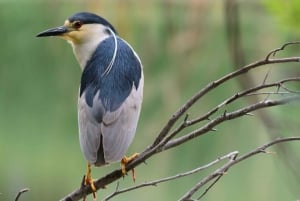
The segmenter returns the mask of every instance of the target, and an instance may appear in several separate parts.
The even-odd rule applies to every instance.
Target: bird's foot
[[[93,192],[93,195],[94,201],[96,201],[96,193],[97,189],[96,188],[93,180],[91,176],[91,165],[92,164],[88,163],[87,170],[87,172],[84,179],[84,185],[90,185],[91,188]]]
[[[127,174],[126,167],[126,165],[132,161],[139,156],[139,153],[134,153],[132,156],[128,157],[124,156],[121,161],[121,166],[122,174],[125,175]],[[132,169],[132,178],[135,183],[136,178],[135,175],[135,171],[136,170]]]

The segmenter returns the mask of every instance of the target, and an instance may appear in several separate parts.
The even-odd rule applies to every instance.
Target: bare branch
[[[145,182],[141,184],[131,187],[120,190],[116,189],[116,191],[110,195],[105,198],[104,201],[106,201],[119,194],[127,192],[138,189],[143,187],[152,186],[157,186],[157,184],[173,180],[183,177],[191,175],[203,170],[204,170],[216,164],[225,159],[230,159],[235,158],[238,154],[238,152],[236,150],[225,155],[220,157],[209,163],[205,165],[192,170],[186,172],[180,173],[176,175],[160,179],[149,182]]]
[[[258,92],[259,90],[276,86],[280,88],[280,87],[285,89],[288,93],[285,94],[299,93],[296,91],[294,91],[289,89],[283,85],[284,83],[297,81],[300,82],[300,77],[292,77],[294,78],[289,78],[281,80],[277,82],[275,82],[268,84],[265,83],[263,84],[237,93],[225,100],[207,113],[189,122],[189,125],[193,125],[200,122],[201,121],[209,119],[211,115],[212,115],[216,112],[219,111],[220,108],[225,106],[242,97],[256,94],[261,94],[265,93],[270,94],[280,94],[283,92],[279,92],[277,89],[277,92]]]
[[[207,85],[199,91],[192,97],[180,108],[174,113],[167,123],[160,132],[159,134],[150,148],[152,148],[159,144],[168,134],[171,129],[178,119],[192,106],[202,97],[212,90],[224,83],[250,71],[254,69],[265,65],[282,63],[299,62],[300,62],[300,57],[292,57],[275,59],[271,59],[267,56],[268,57],[258,61],[236,70],[235,71],[224,76],[219,79],[212,82]],[[274,52],[275,50],[271,51]]]
[[[276,144],[291,141],[299,141],[300,137],[289,137],[285,138],[278,138],[272,141],[262,145],[256,148],[243,156],[237,157],[231,160],[216,170],[215,171],[204,178],[191,189],[183,196],[178,200],[182,201],[191,200],[191,197],[202,187],[209,182],[216,178],[219,179],[221,175],[222,176],[234,165],[243,161],[248,158],[258,154],[261,153],[267,153],[266,150],[267,148]],[[202,196],[201,194],[200,199]]]
[[[176,139],[170,141],[164,146],[164,150],[166,150],[179,145],[192,139],[208,132],[218,125],[225,121],[237,118],[247,114],[250,112],[264,108],[269,107],[278,106],[276,105],[281,105],[294,101],[300,101],[300,96],[295,95],[295,96],[284,98],[277,100],[268,100],[260,102],[253,104],[250,105],[235,111],[221,115],[208,123],[202,127],[193,131],[190,133]]]
[[[296,41],[294,42],[290,42],[286,43],[279,48],[277,48],[268,53],[268,55],[266,57],[266,61],[269,61],[271,56],[275,56],[277,52],[284,50],[287,46],[298,44],[300,44],[300,41]]]
[[[218,182],[225,173],[224,174],[220,174],[209,186],[210,187],[206,188],[204,192],[199,196],[198,200],[199,200],[206,195],[207,192]]]
[[[15,201],[18,201],[21,195],[26,192],[30,190],[29,188],[23,188],[25,189],[21,189],[16,196]]]
[[[231,120],[261,109],[281,105],[300,100],[300,95],[282,84],[290,82],[300,82],[300,77],[290,78],[286,78],[277,82],[268,83],[264,82],[261,85],[244,90],[226,99],[218,105],[203,115],[195,119],[189,120],[187,112],[198,100],[224,83],[257,68],[262,67],[267,64],[299,62],[300,57],[293,57],[269,59],[270,55],[274,54],[275,49],[263,59],[236,70],[210,83],[196,93],[179,108],[171,117],[166,124],[161,130],[152,144],[146,149],[133,161],[127,165],[126,170],[128,171],[136,167],[140,164],[144,162],[150,157],[156,154],[174,147],[214,130],[214,127],[226,121]],[[211,119],[212,115],[216,113],[222,107],[232,103],[242,97],[256,93],[261,93],[261,89],[271,88],[272,87],[277,87],[282,89],[282,91],[287,92],[289,96],[284,96],[277,99],[266,99],[243,107],[230,112],[226,111]],[[121,170],[118,169],[95,181],[95,187],[99,189],[123,177]],[[72,201],[79,200],[93,191],[89,186],[82,186],[77,189],[65,197],[60,200],[64,201]],[[174,138],[177,134],[189,126],[200,122],[208,119],[208,122],[199,128],[191,132],[177,138]],[[183,120],[178,127],[173,128],[175,124],[181,117]],[[153,185],[158,181],[153,181],[154,183],[145,183],[141,186]],[[280,95],[280,91],[277,91],[276,95]],[[284,47],[291,44],[289,42]],[[161,182],[165,182],[163,178]],[[117,189],[116,192],[121,191]]]
[[[240,12],[239,5],[240,2],[237,0],[224,0],[225,18],[227,34],[228,50],[229,55],[233,63],[233,68],[236,69],[241,66],[245,65],[245,59],[244,55],[246,54],[243,48],[243,33],[240,28],[240,23],[239,16]],[[279,136],[278,132],[280,129],[280,124],[267,110],[261,110],[257,112],[257,116],[265,128],[270,139],[272,139],[277,136]],[[295,161],[299,161],[299,157],[297,157],[290,147],[285,146],[285,143],[277,147],[279,153],[285,164],[298,180],[300,183],[300,177],[298,173],[298,165],[295,164]],[[246,74],[242,77],[238,77],[237,81],[242,89],[247,89],[255,84],[255,77],[250,74]],[[278,52],[284,50],[287,46],[299,44],[299,42],[291,42],[283,45],[283,46],[272,51],[266,56],[266,60],[268,60]],[[254,103],[259,101],[258,93],[253,93],[250,97],[248,94],[245,100],[250,103]],[[271,68],[269,68],[265,76],[263,83],[265,83],[270,74]],[[266,99],[272,94],[267,94]],[[283,86],[280,88],[284,88]]]

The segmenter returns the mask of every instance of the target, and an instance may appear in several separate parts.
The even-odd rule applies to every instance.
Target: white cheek
[[[102,25],[93,24],[89,24],[87,25],[83,25],[81,29],[76,33],[70,33],[70,37],[73,38],[73,41],[67,39],[70,43],[72,45],[74,54],[75,54],[76,58],[79,63],[82,70],[83,70],[87,62],[90,58],[100,42],[110,36],[105,32],[106,28]]]

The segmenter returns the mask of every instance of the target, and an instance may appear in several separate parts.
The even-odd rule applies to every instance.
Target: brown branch
[[[216,113],[218,111],[223,107],[245,96],[256,95],[266,94],[268,95],[272,94],[274,95],[283,94],[287,95],[300,93],[300,92],[293,90],[289,89],[283,85],[285,84],[283,83],[294,82],[300,82],[300,77],[293,77],[291,78],[283,79],[279,81],[267,84],[265,83],[261,85],[239,92],[228,98],[205,114],[195,119],[189,121],[188,122],[186,118],[185,121],[170,134],[168,138],[171,138],[181,131],[185,128],[192,125],[196,124],[204,120],[209,120],[211,116],[212,115]],[[259,90],[269,88],[271,87],[277,87],[277,91],[275,92],[259,92]],[[279,88],[283,88],[283,89],[288,92],[278,92]],[[170,140],[166,139],[164,139],[168,141]]]
[[[30,190],[29,188],[23,188],[25,189],[21,189],[16,196],[15,201],[18,201],[21,195],[26,192]]]
[[[300,101],[300,96],[294,95],[296,96],[281,99],[279,100],[267,100],[262,102],[256,103],[229,113],[226,112],[221,115],[208,123],[202,127],[193,131],[190,133],[183,136],[170,141],[164,146],[164,150],[166,150],[172,148],[202,135],[210,131],[216,126],[226,121],[240,117],[252,112],[263,108],[272,107],[274,106],[286,104],[293,101]]]
[[[295,42],[290,42],[286,43],[279,48],[277,48],[273,50],[270,52],[269,53],[266,57],[266,60],[270,60],[270,57],[273,56],[273,57],[275,56],[277,52],[282,51],[288,46],[299,44],[300,44],[300,41],[293,41]]]
[[[240,28],[241,27],[240,18],[240,14],[242,14],[239,9],[240,1],[236,0],[226,0],[224,1],[226,29],[227,32],[228,52],[233,64],[234,69],[245,64],[245,52],[243,48],[242,32]],[[300,182],[300,177],[298,173],[298,168],[299,164],[294,164],[299,161],[299,157],[294,153],[291,147],[286,147],[284,143],[283,145],[277,146],[277,150],[285,164],[288,169],[293,172],[294,178]],[[281,128],[280,124],[271,114],[264,110],[260,110],[257,114],[257,117],[261,120],[262,124],[266,129],[268,135],[270,139],[279,136],[278,132]],[[255,78],[250,74],[246,74],[246,75],[237,79],[237,81],[242,89],[246,89],[255,84]],[[273,50],[268,53],[265,60],[270,60],[271,57],[275,57],[278,52],[283,50],[292,45],[296,45],[300,43],[298,40],[294,42],[290,42],[285,44],[280,47]],[[245,99],[250,103],[258,102],[258,96],[254,96],[252,95]],[[266,74],[263,84],[269,76],[270,68]],[[280,88],[284,88],[283,86]]]
[[[167,135],[171,129],[180,117],[191,107],[202,97],[208,93],[222,84],[254,69],[265,65],[284,63],[296,62],[300,62],[300,57],[291,57],[275,59],[269,59],[269,57],[267,57],[263,59],[250,64],[224,76],[219,79],[212,82],[207,85],[199,91],[192,97],[180,108],[174,113],[167,123],[159,133],[153,144],[151,145],[150,149],[154,147],[160,143]]]
[[[285,142],[294,141],[299,141],[300,137],[288,137],[284,138],[278,138],[272,141],[262,145],[258,147],[246,154],[242,156],[234,158],[213,172],[203,179],[187,192],[184,196],[180,198],[180,201],[192,200],[191,199],[191,197],[202,187],[209,182],[215,179],[215,178],[219,179],[219,177],[224,175],[230,168],[236,164],[241,162],[248,158],[261,153],[269,153],[265,151],[267,150],[266,149],[276,144]],[[202,196],[203,195],[199,196],[202,197]]]
[[[230,159],[235,157],[239,154],[238,153],[237,151],[234,151],[227,154],[216,159],[205,165],[189,171],[177,174],[176,175],[160,179],[149,182],[145,182],[141,184],[131,187],[119,190],[118,187],[115,192],[105,198],[104,201],[106,201],[122,193],[128,192],[134,190],[144,187],[151,186],[156,186],[160,183],[161,183],[177,179],[191,175],[206,169],[218,163],[223,160],[228,159]]]
[[[129,171],[145,161],[150,157],[160,152],[177,146],[214,129],[215,126],[229,120],[243,116],[260,109],[285,104],[293,101],[300,100],[300,96],[291,92],[289,97],[285,97],[275,100],[264,100],[230,112],[225,112],[207,123],[203,126],[197,129],[192,132],[172,140],[174,136],[192,123],[196,123],[202,120],[208,119],[213,114],[218,111],[218,107],[209,111],[207,114],[195,120],[188,120],[188,116],[185,117],[181,125],[170,132],[177,121],[202,97],[211,91],[215,89],[224,83],[248,72],[249,71],[266,65],[278,63],[285,63],[298,62],[300,61],[300,57],[291,57],[274,59],[270,59],[269,55],[265,58],[253,63],[232,72],[210,83],[200,90],[177,110],[171,117],[164,127],[161,130],[152,144],[146,149],[133,161],[127,165],[126,170]],[[123,177],[120,168],[95,181],[95,187],[99,189]],[[79,200],[92,192],[90,186],[82,186],[60,200],[65,201],[74,201]],[[272,85],[278,85],[278,83],[268,84],[264,83],[264,87],[269,87]],[[287,78],[285,82],[291,81],[295,78]],[[254,92],[256,91],[253,89],[249,89],[247,93]],[[238,96],[231,99],[236,99],[242,97],[241,95],[236,95]],[[297,77],[294,81],[299,81]],[[260,89],[259,85],[256,90]]]

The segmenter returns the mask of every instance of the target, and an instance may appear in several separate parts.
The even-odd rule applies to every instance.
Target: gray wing
[[[101,123],[98,122],[93,114],[94,110],[98,110],[102,107],[100,102],[94,98],[94,108],[89,107],[84,98],[80,97],[78,104],[78,109],[80,140],[80,145],[86,159],[92,164],[99,166],[109,163],[121,160],[132,141],[135,133],[141,108],[142,98],[143,81],[142,79],[140,85],[137,90],[133,87],[132,91],[125,101],[123,103],[116,111],[110,112],[105,112]]]
[[[114,112],[108,112],[105,116],[104,114],[103,122],[101,126],[103,140],[103,144],[104,156],[106,162],[111,163],[109,162],[119,161],[125,155],[126,151],[131,143],[135,134],[136,129],[141,108],[142,98],[142,86],[140,86],[137,91],[133,86],[132,92],[118,110]]]

